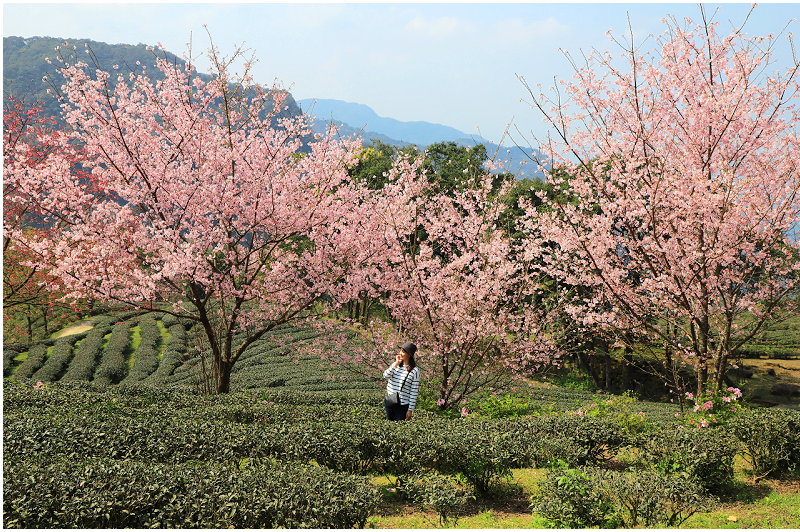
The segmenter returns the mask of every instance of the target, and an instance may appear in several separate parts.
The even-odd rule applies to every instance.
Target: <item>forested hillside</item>
[[[111,44],[85,39],[42,37],[24,37],[12,36],[3,38],[3,79],[4,103],[11,94],[30,103],[35,101],[42,102],[44,114],[58,117],[60,113],[59,102],[46,91],[50,86],[43,78],[47,77],[59,87],[61,83],[60,75],[56,72],[58,64],[57,59],[61,53],[67,59],[71,53],[79,59],[92,65],[92,55],[102,70],[110,71],[114,65],[119,65],[120,69],[141,72],[141,65],[148,66],[148,75],[154,80],[163,79],[163,74],[152,66],[155,64],[153,52],[144,44]],[[290,94],[286,101],[291,114],[297,114],[301,111]],[[157,50],[156,53],[164,53],[172,61],[182,61],[181,58],[167,51]],[[47,58],[51,60],[53,64],[47,63]],[[202,78],[209,75],[200,74]]]

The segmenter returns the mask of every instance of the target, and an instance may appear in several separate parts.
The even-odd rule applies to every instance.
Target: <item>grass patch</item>
[[[136,351],[141,343],[141,328],[139,324],[135,326],[130,328],[131,338],[131,343],[129,349],[130,355],[127,361],[129,371],[132,369],[135,361],[135,355]]]
[[[7,378],[12,379],[21,363],[25,361],[28,357],[28,352],[26,351],[19,354],[12,360],[16,363],[9,369],[9,374]]]
[[[161,340],[158,346],[157,356],[161,360],[163,353],[164,349],[167,344],[168,340],[171,338],[171,334],[161,321],[157,321],[157,325],[159,329]]]
[[[751,504],[725,504],[713,511],[694,515],[684,522],[681,528],[708,528],[712,529],[735,528],[786,529],[800,529],[800,491],[778,493],[774,490],[772,493]]]

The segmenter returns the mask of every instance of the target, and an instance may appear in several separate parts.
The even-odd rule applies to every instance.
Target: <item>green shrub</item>
[[[751,409],[743,412],[729,422],[729,429],[742,444],[743,454],[750,464],[754,475],[761,477],[786,471],[798,471],[800,467],[800,412],[788,410],[764,409]]]
[[[547,462],[551,458],[558,458],[566,460],[573,465],[582,465],[602,462],[614,456],[626,441],[626,436],[617,422],[600,418],[568,414],[566,415],[544,416],[509,421],[504,427],[529,446],[530,460],[537,463]],[[564,451],[550,457],[543,454],[544,449],[552,446],[544,441],[553,442],[567,442]]]
[[[532,508],[536,512],[553,523],[555,528],[617,528],[618,524],[612,504],[595,488],[593,480],[586,471],[571,469],[556,469],[548,471],[546,477],[538,483],[539,494],[532,497]]]
[[[363,527],[378,503],[378,492],[363,478],[303,465],[271,464],[234,466],[199,463],[177,465],[121,460],[69,460],[45,464],[4,460],[4,526],[11,528],[342,528]]]
[[[683,475],[695,480],[703,487],[712,492],[718,492],[727,488],[733,480],[733,460],[738,451],[738,440],[724,427],[710,427],[708,428],[688,428],[677,430],[662,430],[652,433],[640,435],[633,445],[638,446],[647,466],[658,471]]]
[[[154,316],[150,315],[141,318],[139,322],[141,342],[132,356],[134,361],[133,366],[125,378],[121,381],[127,384],[141,381],[150,375],[157,369],[159,364],[158,351],[158,345],[161,339],[160,331]]]
[[[510,418],[528,415],[532,412],[532,408],[527,400],[514,394],[499,394],[490,393],[480,395],[476,397],[469,402],[468,409],[475,417],[485,419],[493,419]]]
[[[81,338],[86,336],[86,332],[79,335],[72,335],[63,337],[58,340],[54,346],[50,355],[44,365],[33,375],[32,380],[44,382],[53,382],[59,380],[66,370],[73,356],[73,348],[76,342]]]
[[[17,357],[20,354],[16,350],[3,346],[4,378],[9,376],[12,368],[14,364],[13,359]]]
[[[633,471],[623,472],[584,468],[579,470],[571,469],[557,469],[549,471],[545,479],[539,483],[539,495],[532,497],[532,508],[560,528],[580,528],[599,527],[603,528],[676,527],[697,511],[707,509],[712,500],[705,495],[703,488],[684,477],[665,475],[650,471]]]
[[[425,508],[436,510],[440,526],[457,526],[459,515],[463,508],[469,501],[474,500],[474,496],[462,487],[456,484],[451,477],[435,473],[425,473],[427,474],[409,475],[398,478],[398,490],[409,499]]]
[[[94,374],[94,381],[99,384],[103,385],[107,385],[119,383],[125,377],[128,370],[126,359],[126,353],[130,345],[130,341],[129,324],[124,322],[115,324],[112,330],[111,335],[105,347],[98,367]]]
[[[65,381],[90,381],[94,374],[96,364],[101,353],[105,335],[111,331],[110,326],[102,326],[96,325],[81,342],[66,372],[60,380]]]
[[[47,358],[48,347],[44,343],[39,343],[34,345],[29,349],[27,358],[21,363],[13,377],[18,381],[30,379],[36,371],[38,371],[44,364]]]
[[[594,397],[592,403],[585,404],[574,413],[578,415],[583,415],[610,420],[621,428],[625,434],[637,434],[648,431],[653,426],[647,422],[645,412],[640,410],[640,403],[627,392],[621,396]]]

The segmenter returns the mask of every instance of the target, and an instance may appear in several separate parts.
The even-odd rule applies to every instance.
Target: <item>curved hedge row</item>
[[[126,352],[130,345],[129,323],[122,322],[114,325],[109,339],[103,350],[99,364],[94,374],[94,381],[102,385],[106,385],[115,384],[121,381],[125,377],[128,370],[126,359]]]
[[[51,382],[59,380],[66,370],[73,356],[73,347],[79,339],[80,335],[70,335],[58,339],[52,350],[50,355],[44,365],[32,376],[32,381]]]
[[[94,326],[80,344],[77,351],[61,381],[90,381],[93,377],[96,364],[102,350],[105,335],[111,331],[110,326]]]
[[[139,321],[140,333],[141,342],[132,356],[134,361],[133,366],[126,376],[121,382],[128,383],[141,381],[153,373],[157,368],[159,364],[158,351],[158,347],[161,337],[155,314],[142,317]]]
[[[28,353],[27,357],[17,369],[15,375],[15,379],[20,380],[26,380],[31,378],[35,372],[39,370],[44,364],[47,358],[48,347],[41,343],[31,347]]]
[[[161,357],[158,367],[154,372],[144,379],[142,382],[149,385],[159,385],[164,384],[173,372],[182,362],[186,356],[187,350],[187,338],[184,326],[178,319],[173,324],[168,327],[170,335]],[[168,315],[161,321],[166,327]]]
[[[364,478],[325,470],[317,467],[291,464],[261,464],[257,466],[194,464],[163,464],[146,462],[97,460],[63,461],[41,464],[23,461],[3,460],[4,488],[3,523],[7,528],[178,528],[363,528],[379,500],[379,493]]]
[[[3,363],[4,365],[3,370],[3,374],[4,378],[9,376],[13,365],[13,359],[19,355],[19,352],[9,347],[8,348],[4,346],[3,351]]]

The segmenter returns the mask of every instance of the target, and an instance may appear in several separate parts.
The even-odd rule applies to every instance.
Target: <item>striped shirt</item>
[[[384,379],[388,379],[387,386],[387,394],[400,392],[400,403],[409,405],[408,411],[413,411],[416,403],[419,389],[420,372],[419,367],[415,367],[410,373],[406,371],[407,366],[395,368],[390,367],[384,371],[383,375]],[[406,383],[400,388],[407,373]]]

